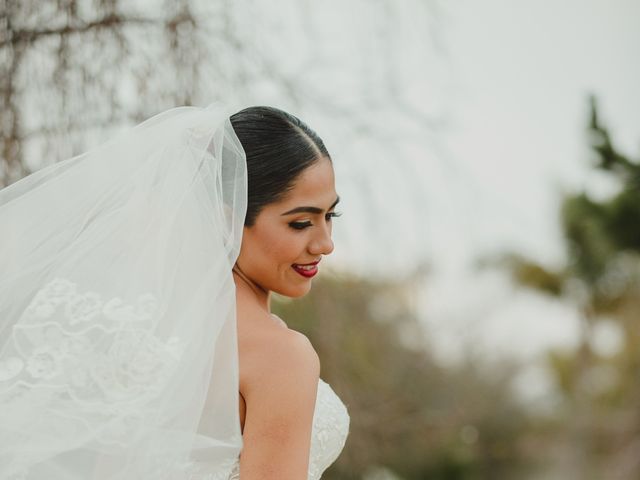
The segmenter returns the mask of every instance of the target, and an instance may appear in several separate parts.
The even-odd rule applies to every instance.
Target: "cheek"
[[[297,232],[288,232],[284,231],[279,235],[271,239],[271,241],[266,247],[266,252],[277,264],[285,264],[287,267],[301,257],[301,252],[304,248],[304,234]]]
[[[287,268],[293,263],[300,258],[305,245],[304,237],[304,233],[293,231],[288,227],[277,229],[270,229],[267,231],[263,231],[251,240],[261,259],[260,263],[265,267],[270,269],[275,268]]]

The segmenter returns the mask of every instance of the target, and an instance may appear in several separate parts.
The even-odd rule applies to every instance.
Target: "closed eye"
[[[290,222],[289,225],[291,227],[298,230],[301,230],[312,225],[313,224],[309,221],[304,221],[306,222]]]
[[[289,226],[297,230],[302,230],[313,225],[311,221],[305,221],[303,222],[289,222]],[[334,217],[338,217],[342,215],[342,213],[338,212],[328,212],[325,216],[325,220],[330,221]]]

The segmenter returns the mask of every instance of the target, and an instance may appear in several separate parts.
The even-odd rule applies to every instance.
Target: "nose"
[[[311,255],[328,255],[333,252],[334,248],[334,244],[332,240],[332,230],[330,224],[326,224],[319,228],[316,229],[317,234],[313,238],[309,246],[309,251]]]

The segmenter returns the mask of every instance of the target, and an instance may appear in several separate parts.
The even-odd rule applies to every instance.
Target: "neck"
[[[241,288],[244,290],[249,292],[255,299],[258,304],[270,314],[270,308],[271,292],[265,289],[250,279],[248,277],[236,263],[232,270],[237,288]]]

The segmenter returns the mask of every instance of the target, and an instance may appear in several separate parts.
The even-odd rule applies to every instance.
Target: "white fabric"
[[[330,386],[320,378],[318,388],[317,397],[314,415],[311,442],[308,480],[319,480],[322,474],[339,456],[345,444],[349,432],[350,418],[346,407]]]
[[[207,108],[183,107],[164,112],[89,153],[51,165],[0,191],[0,480],[163,480],[227,479],[242,447],[238,405],[238,361],[234,286],[231,269],[239,251],[246,206],[246,159],[223,105],[213,105]],[[187,474],[186,466],[196,463],[200,474]]]
[[[309,460],[308,480],[319,480],[323,472],[337,459],[345,444],[349,432],[350,418],[346,406],[335,393],[329,384],[319,379],[313,422]],[[239,461],[235,461],[235,465],[229,480],[240,480]]]

